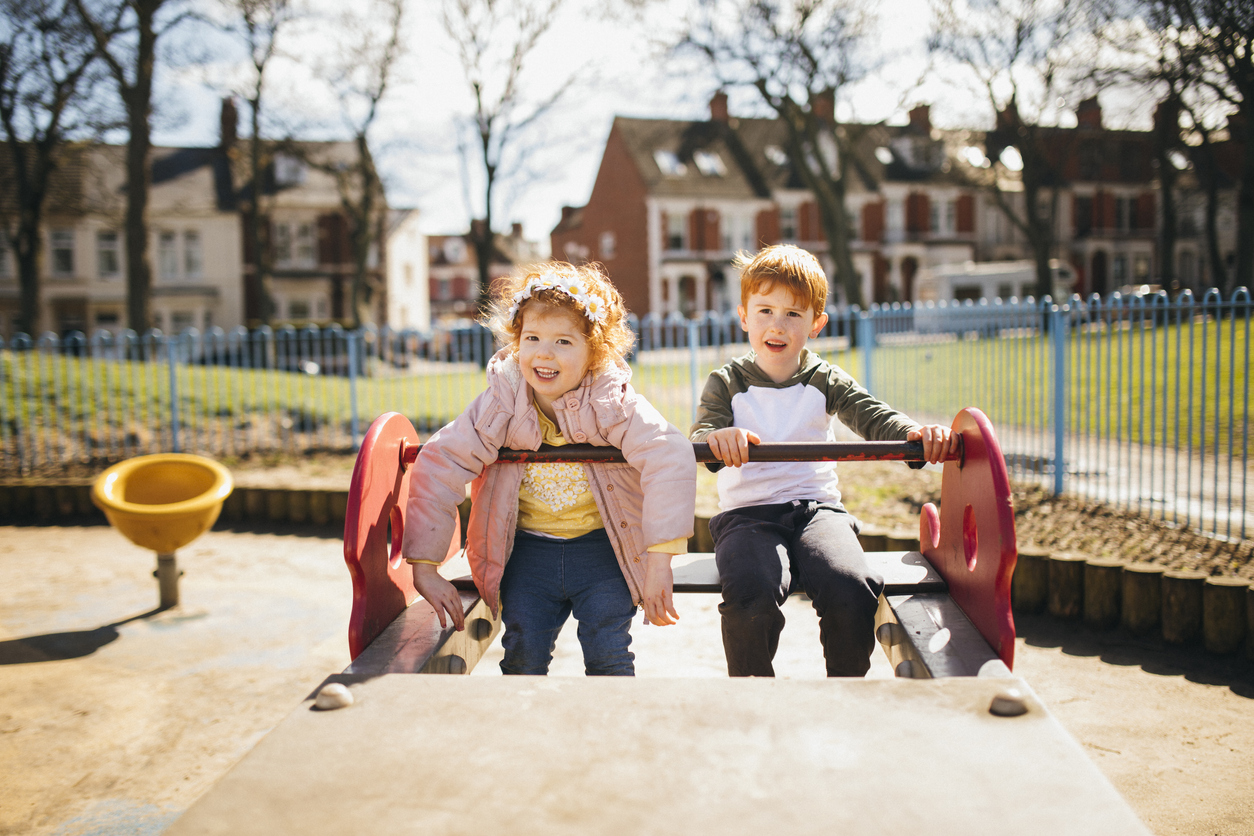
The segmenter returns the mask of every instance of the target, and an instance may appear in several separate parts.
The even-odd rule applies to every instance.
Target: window
[[[190,230],[183,233],[184,258],[184,275],[188,278],[200,278],[203,271],[203,259],[200,232]]]
[[[12,276],[13,271],[10,260],[7,236],[3,231],[0,231],[0,278],[8,278]]]
[[[302,184],[305,179],[305,166],[302,160],[287,154],[278,154],[275,158],[275,181],[278,186],[292,186]]]
[[[788,161],[786,152],[780,147],[776,145],[767,145],[764,149],[764,154],[769,161],[777,166],[784,166]]]
[[[195,323],[195,317],[193,311],[174,311],[171,316],[171,330],[175,333],[180,333],[185,330],[194,327]]]
[[[1185,285],[1191,287],[1195,281],[1196,265],[1196,258],[1194,253],[1190,250],[1182,250],[1179,255],[1179,261],[1178,278]]]
[[[324,320],[329,318],[329,300],[325,297],[318,297],[316,304],[316,314],[318,319]],[[408,318],[407,314],[402,317],[403,322],[407,322]]]
[[[1001,299],[1009,299],[1013,297],[1013,285],[1009,283],[999,283],[997,286],[997,297]]]
[[[437,290],[436,297],[438,301],[448,301],[452,299],[452,286],[451,279],[447,278],[439,278],[437,281]]]
[[[668,213],[666,217],[666,250],[681,250],[686,249],[686,216],[679,213]]]
[[[675,152],[659,149],[654,152],[654,160],[662,174],[666,176],[681,176],[685,174],[687,170],[686,165],[680,161]]]
[[[1076,237],[1084,237],[1091,234],[1093,223],[1093,198],[1089,196],[1077,196],[1075,203],[1075,231]]]
[[[1128,278],[1128,272],[1127,255],[1120,254],[1113,257],[1112,264],[1112,278],[1117,286],[1126,283]]]
[[[611,260],[615,257],[616,249],[616,234],[612,231],[604,231],[600,237],[600,258],[607,261]]]
[[[178,266],[177,237],[174,232],[164,231],[159,233],[158,244],[158,256],[159,276],[164,279],[173,279],[178,277]]]
[[[113,329],[120,323],[120,314],[116,311],[111,310],[109,311],[97,311],[94,318],[96,328]]]
[[[314,225],[310,223],[286,222],[275,224],[275,258],[276,266],[287,267],[311,267],[315,265],[315,238]]]
[[[1121,232],[1125,232],[1129,231],[1131,227],[1132,209],[1132,199],[1128,197],[1115,197],[1115,229]]]
[[[982,297],[982,287],[977,284],[973,285],[955,285],[953,290],[954,294],[955,301],[964,301],[968,300],[977,301]]]
[[[1133,267],[1133,274],[1134,278],[1137,283],[1144,283],[1148,280],[1150,271],[1150,258],[1146,255],[1138,255],[1134,258]]]
[[[933,232],[940,232],[942,229],[941,211],[942,207],[939,201],[933,200],[929,202],[929,229]]]
[[[119,237],[117,231],[98,231],[97,236],[97,270],[99,278],[116,278],[120,273],[120,252]]]
[[[288,319],[295,321],[301,321],[310,319],[310,303],[306,300],[289,300],[287,307],[287,311]]]
[[[797,211],[796,207],[780,207],[780,236],[782,240],[789,241],[797,240],[798,236],[798,230]]]
[[[953,234],[956,232],[957,210],[957,200],[946,200],[944,203],[944,213],[943,230],[948,234]]]
[[[53,229],[50,237],[51,249],[51,256],[50,261],[52,274],[58,276],[68,276],[73,275],[75,269],[74,262],[74,234],[72,229]]]
[[[721,177],[726,175],[727,169],[722,159],[716,152],[704,151],[698,151],[693,154],[693,161],[702,175],[709,177]]]
[[[891,241],[900,241],[904,230],[905,223],[904,204],[900,199],[889,199],[886,206],[886,215],[887,239]]]

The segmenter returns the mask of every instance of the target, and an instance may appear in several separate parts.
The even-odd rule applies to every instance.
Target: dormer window
[[[693,154],[693,161],[702,175],[709,177],[721,177],[726,175],[727,171],[725,164],[718,153],[709,151],[698,151]]]
[[[300,185],[304,182],[306,171],[304,162],[298,158],[288,154],[279,153],[275,158],[275,184],[281,187]]]
[[[891,149],[885,146],[880,146],[875,149],[874,153],[877,160],[884,165],[890,165],[893,161],[894,157]]]
[[[459,237],[450,237],[445,240],[443,246],[443,252],[446,262],[450,264],[459,264],[465,260],[467,253],[466,245],[463,239]]]
[[[662,174],[666,176],[682,176],[687,173],[687,166],[679,160],[678,156],[673,152],[660,149],[654,151],[654,160]]]
[[[767,145],[764,149],[764,154],[769,161],[775,165],[782,166],[788,162],[787,156],[783,149],[776,145]]]

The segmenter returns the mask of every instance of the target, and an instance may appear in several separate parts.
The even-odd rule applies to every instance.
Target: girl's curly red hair
[[[492,289],[492,301],[486,322],[501,342],[517,353],[519,346],[523,311],[539,307],[569,311],[580,325],[590,350],[590,368],[595,372],[624,357],[634,343],[635,336],[627,321],[627,311],[621,295],[598,265],[593,264],[576,266],[565,262],[545,262],[496,281]],[[589,318],[586,309],[575,297],[556,287],[534,289],[529,297],[521,301],[515,310],[515,296],[535,280],[548,279],[558,284],[578,282],[585,286],[589,294],[599,297],[604,304],[604,316],[595,322]]]

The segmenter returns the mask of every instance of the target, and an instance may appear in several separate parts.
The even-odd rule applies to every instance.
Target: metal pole
[[[359,444],[358,439],[357,375],[357,348],[356,339],[358,331],[347,332],[348,365],[350,404],[350,432],[352,449],[356,450]]]
[[[699,400],[698,361],[698,352],[699,330],[696,319],[689,319],[687,325],[689,350],[690,370],[691,416],[690,425],[696,425]]]
[[[863,354],[863,369],[862,386],[869,391],[874,391],[872,387],[873,361],[874,325],[872,319],[872,312],[862,312],[858,320],[858,342]]]
[[[1064,491],[1065,463],[1065,441],[1067,425],[1067,405],[1068,401],[1067,382],[1067,318],[1063,313],[1069,309],[1055,305],[1051,308],[1054,357],[1054,494],[1059,495]]]
[[[159,591],[159,606],[162,610],[177,606],[179,602],[179,594],[178,585],[180,573],[177,567],[176,556],[174,552],[166,554],[158,553],[157,558],[157,569],[153,575],[158,579]]]
[[[166,345],[169,376],[172,444],[172,452],[181,452],[179,413],[179,396],[177,372],[179,345],[179,339],[175,336],[166,337]]]

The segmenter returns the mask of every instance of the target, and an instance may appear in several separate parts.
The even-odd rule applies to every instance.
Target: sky
[[[522,222],[525,236],[548,250],[548,237],[564,205],[582,205],[588,198],[614,116],[705,119],[716,83],[698,64],[668,61],[654,41],[675,26],[685,0],[656,0],[645,9],[646,20],[606,17],[598,0],[567,0],[554,24],[532,54],[522,87],[540,97],[573,75],[578,80],[540,126],[539,150],[531,156],[536,169],[527,182],[506,189],[495,211],[497,230]],[[472,112],[471,94],[455,50],[440,23],[440,0],[409,0],[403,32],[406,51],[370,138],[393,207],[419,209],[421,229],[429,235],[465,232],[470,215],[455,124]],[[981,127],[988,118],[978,97],[947,71],[930,71],[926,40],[930,19],[928,0],[893,0],[879,5],[879,47],[889,56],[883,66],[850,93],[841,105],[843,118],[901,123],[914,104],[931,103],[933,123],[941,127]],[[243,51],[235,40],[200,29],[169,41],[172,56],[161,76],[154,140],[167,145],[203,145],[217,143],[220,97],[244,86]],[[262,135],[291,131],[308,139],[343,136],[337,100],[313,79],[313,71],[336,52],[336,37],[348,30],[334,17],[340,11],[334,0],[305,0],[313,14],[288,30],[291,35],[268,75],[271,112],[278,117]],[[763,115],[752,91],[730,91],[732,115]],[[241,101],[241,136],[246,132]]]

